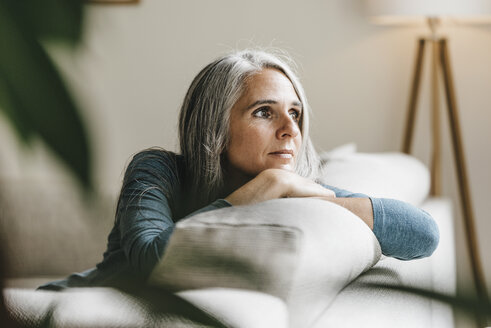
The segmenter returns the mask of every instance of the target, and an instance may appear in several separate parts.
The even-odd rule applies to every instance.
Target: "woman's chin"
[[[277,163],[268,168],[280,169],[288,171],[294,171],[294,165],[290,163]]]

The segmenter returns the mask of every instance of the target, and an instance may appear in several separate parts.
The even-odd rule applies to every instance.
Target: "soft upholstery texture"
[[[355,192],[364,193],[373,197],[398,199],[407,202],[416,206],[420,205],[429,194],[430,180],[429,172],[425,165],[414,157],[401,153],[394,152],[376,153],[362,153],[356,152],[356,144],[348,144],[321,154],[323,162],[320,181],[326,184]]]
[[[278,199],[247,206],[238,206],[200,214],[178,223],[163,257],[150,276],[149,283],[175,291],[214,287],[243,288],[267,293],[284,299],[289,309],[291,327],[306,327],[330,304],[339,291],[359,275],[377,262],[380,257],[380,246],[370,229],[357,217],[349,211],[335,204],[315,199],[293,199]]]

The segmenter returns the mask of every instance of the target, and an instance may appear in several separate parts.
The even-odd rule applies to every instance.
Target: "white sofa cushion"
[[[321,200],[292,198],[273,200],[253,205],[232,207],[199,214],[177,224],[163,257],[150,276],[149,284],[175,291],[215,287],[241,288],[263,292],[279,297],[285,301],[289,310],[291,327],[305,327],[325,310],[342,288],[377,262],[381,254],[378,242],[370,229],[355,215],[341,206]]]
[[[355,144],[347,144],[320,155],[323,162],[320,181],[326,184],[351,191],[363,193],[373,197],[398,199],[416,206],[420,205],[428,197],[430,185],[430,175],[426,166],[420,161],[412,156],[397,152],[375,153],[357,153]]]

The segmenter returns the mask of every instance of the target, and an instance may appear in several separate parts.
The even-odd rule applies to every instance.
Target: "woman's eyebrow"
[[[254,102],[245,109],[248,110],[259,105],[268,104],[275,104],[279,103],[275,100],[269,99],[262,99]],[[293,106],[303,108],[302,103],[298,101],[294,101],[290,104]]]
[[[291,104],[292,106],[301,107],[299,108],[303,109],[303,106],[301,102],[297,101],[293,101]]]

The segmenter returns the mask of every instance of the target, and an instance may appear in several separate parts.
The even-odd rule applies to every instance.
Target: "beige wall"
[[[96,175],[99,190],[116,192],[119,188],[122,171],[130,155],[145,147],[157,145],[170,149],[177,149],[176,126],[179,106],[188,85],[198,70],[215,57],[229,50],[255,45],[285,48],[299,62],[300,74],[314,111],[313,138],[318,148],[323,151],[347,142],[357,142],[359,151],[372,152],[399,150],[417,37],[427,31],[422,27],[389,28],[372,26],[363,14],[363,0],[283,1],[235,1],[227,0],[191,1],[173,0],[142,0],[138,6],[87,6],[86,36],[77,55],[69,55],[61,48],[52,46],[52,52],[84,107],[84,117],[89,125],[96,153]],[[488,143],[491,138],[491,64],[491,29],[487,27],[462,27],[441,29],[449,38],[469,174],[482,253],[489,285],[491,285],[491,258],[484,250],[491,248],[491,239],[486,236],[491,230],[489,187],[491,183],[491,151]],[[53,176],[60,177],[60,167],[39,144],[28,154],[21,151],[3,118],[0,122],[0,171],[2,175],[24,175],[38,177]],[[427,109],[429,104],[428,91],[422,90],[415,153],[426,162],[429,154]],[[455,198],[457,194],[447,126],[444,125],[444,193]],[[461,233],[458,233],[459,274],[461,283],[469,277]],[[429,85],[427,75],[422,89],[427,89]]]

